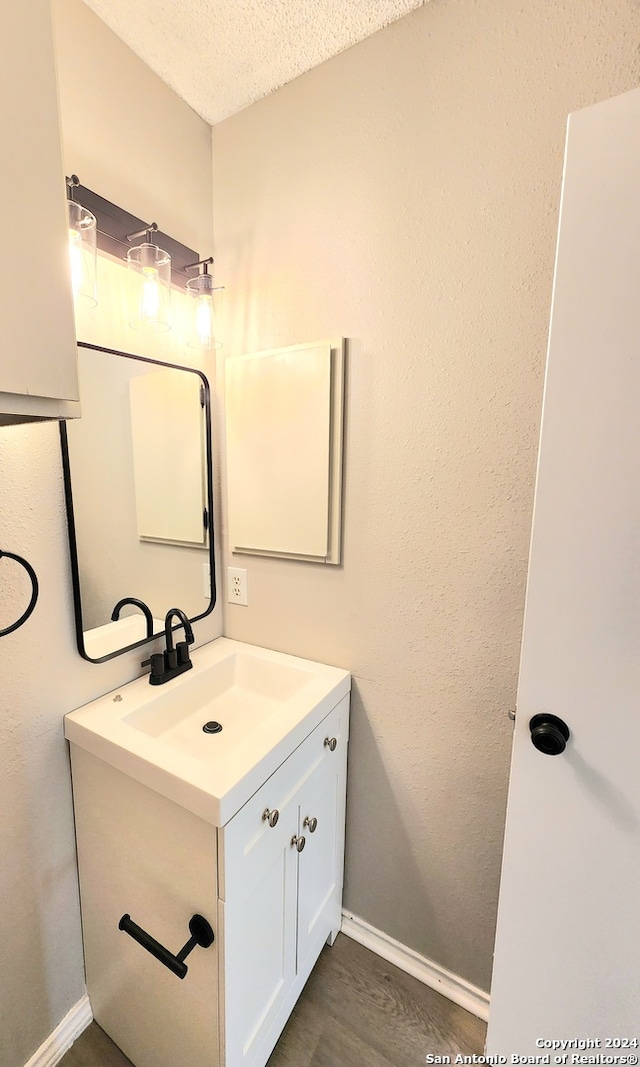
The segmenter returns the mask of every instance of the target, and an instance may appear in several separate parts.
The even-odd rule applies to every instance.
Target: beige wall
[[[489,989],[511,736],[507,710],[514,707],[566,114],[637,84],[640,8],[630,0],[545,0],[532,4],[493,0],[435,0],[214,129],[215,256],[227,290],[226,355],[342,335],[349,337],[346,437],[344,565],[340,568],[234,556],[249,572],[249,607],[225,606],[227,635],[352,668],[355,683],[348,802],[346,907],[391,936],[484,989]]]
[[[41,590],[37,608],[26,626],[0,641],[1,712],[0,717],[0,900],[0,941],[3,965],[0,974],[0,1064],[4,1067],[21,1067],[85,992],[68,760],[62,729],[62,714],[139,674],[139,653],[120,657],[106,665],[90,665],[76,653],[57,425],[0,428],[0,548],[26,555],[39,575]],[[152,214],[169,233],[198,250],[211,248],[211,184],[210,129],[134,57],[78,0],[56,0],[61,91],[66,163],[89,186],[138,215]],[[11,623],[16,603],[26,603],[28,592],[18,567],[3,559],[0,595],[0,627]],[[195,627],[198,644],[220,634],[220,609]]]
[[[59,84],[63,126],[63,152],[67,173],[76,172],[84,185],[146,221],[156,221],[162,231],[207,256],[212,234],[211,171],[202,166],[210,156],[210,127],[178,97],[79,0],[53,0]]]

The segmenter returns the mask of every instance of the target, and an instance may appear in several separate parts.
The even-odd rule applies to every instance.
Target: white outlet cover
[[[247,570],[243,568],[239,568],[227,567],[227,601],[232,604],[248,606],[248,593]]]

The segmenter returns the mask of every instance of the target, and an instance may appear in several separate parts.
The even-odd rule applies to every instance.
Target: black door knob
[[[536,749],[544,754],[555,755],[561,754],[565,749],[570,735],[570,730],[564,721],[558,717],[548,713],[541,713],[532,717],[529,724],[532,742]]]

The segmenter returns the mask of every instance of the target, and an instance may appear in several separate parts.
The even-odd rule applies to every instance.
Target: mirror
[[[211,612],[215,604],[215,584],[210,394],[207,378],[198,370],[81,342],[77,344],[82,418],[60,425],[78,650],[84,659],[102,663],[163,633],[165,613],[172,607],[182,608],[193,623]]]

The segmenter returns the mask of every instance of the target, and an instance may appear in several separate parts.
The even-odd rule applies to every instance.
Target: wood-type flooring
[[[334,946],[325,948],[268,1062],[267,1067],[419,1067],[428,1054],[450,1055],[453,1065],[456,1055],[482,1055],[486,1030],[482,1021],[344,935],[339,935]],[[92,1023],[62,1059],[60,1067],[131,1067],[130,1061],[119,1051],[96,1023]],[[175,1067],[190,1067],[186,1062]]]

